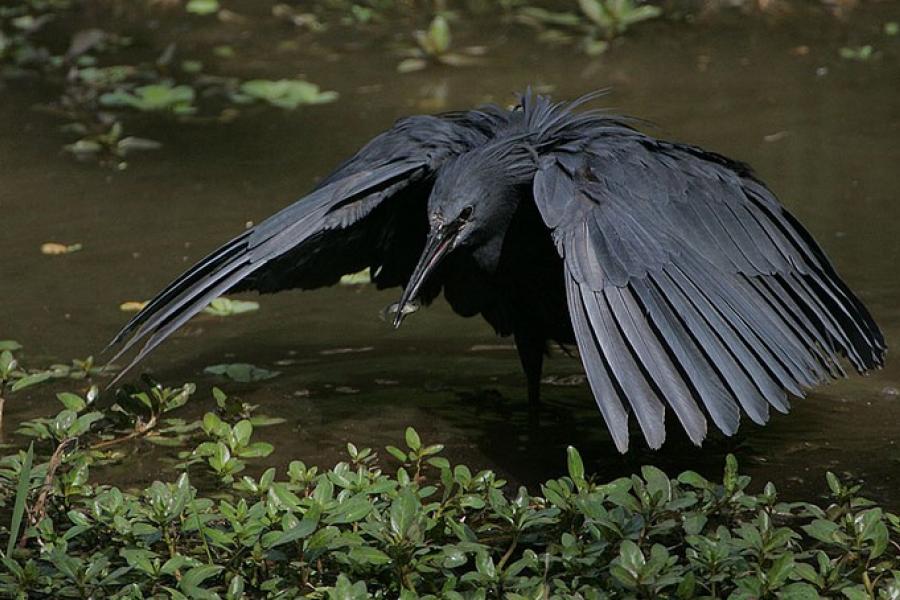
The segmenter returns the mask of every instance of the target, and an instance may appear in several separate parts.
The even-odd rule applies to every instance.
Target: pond
[[[798,18],[646,24],[600,58],[589,58],[571,47],[539,44],[532,31],[490,22],[469,24],[458,32],[460,44],[486,44],[490,50],[480,65],[463,68],[436,67],[400,76],[390,40],[345,40],[336,33],[322,33],[314,44],[276,44],[294,35],[281,29],[243,37],[232,69],[275,78],[302,75],[341,95],[336,103],[289,111],[257,110],[229,124],[186,125],[164,118],[141,120],[135,133],[163,142],[163,150],[138,156],[124,172],[79,163],[60,151],[59,123],[31,106],[45,99],[39,87],[7,84],[0,105],[0,249],[0,337],[22,341],[26,363],[37,366],[98,353],[128,316],[118,308],[125,301],[144,300],[209,250],[300,196],[342,159],[403,114],[465,108],[487,101],[510,102],[512,93],[534,83],[564,100],[604,86],[614,90],[600,103],[656,123],[653,134],[697,144],[750,163],[821,243],[844,278],[870,308],[891,346],[900,338],[900,228],[897,134],[900,129],[898,38],[884,38],[885,54],[866,63],[842,59],[837,51],[849,41],[878,36],[892,3],[857,13],[847,23],[823,16],[814,22]],[[214,384],[286,422],[262,434],[278,448],[261,466],[301,458],[309,464],[331,464],[343,454],[345,440],[378,449],[401,440],[405,426],[414,425],[426,442],[444,442],[449,459],[495,470],[513,482],[532,484],[563,472],[567,444],[578,446],[590,469],[606,479],[651,463],[671,472],[691,468],[708,475],[720,471],[726,452],[735,452],[760,489],[770,479],[790,498],[822,494],[826,469],[866,479],[869,496],[899,508],[900,365],[890,353],[884,370],[818,388],[762,429],[745,419],[735,439],[716,435],[695,449],[670,421],[669,440],[660,451],[649,451],[633,433],[633,450],[623,458],[615,451],[576,360],[558,352],[547,366],[541,423],[528,422],[524,382],[511,340],[497,338],[482,320],[456,318],[442,301],[412,316],[396,331],[378,315],[398,298],[399,290],[380,292],[366,286],[341,287],[260,297],[261,310],[227,319],[201,317],[188,324],[142,366],[171,385],[193,380],[200,387],[192,409],[199,414],[213,406],[209,390]],[[171,449],[136,443],[110,479],[125,486],[153,480]],[[12,434],[18,421],[57,410],[50,386],[37,386],[8,400],[2,441],[22,441]],[[206,366],[227,362],[246,362],[282,372],[276,379],[252,384],[226,382],[202,373]],[[43,256],[38,249],[46,241],[83,244],[83,251],[63,256]],[[188,45],[210,34],[199,26],[181,33]]]

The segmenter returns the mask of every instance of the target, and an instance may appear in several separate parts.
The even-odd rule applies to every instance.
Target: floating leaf
[[[409,58],[400,62],[397,66],[397,71],[400,73],[409,73],[425,69],[427,65],[427,60],[420,58]]]
[[[238,382],[251,382],[267,380],[278,376],[281,372],[269,370],[247,363],[234,363],[232,364],[221,364],[209,366],[204,369],[204,373],[226,377]]]
[[[874,57],[874,48],[870,45],[863,45],[865,46],[853,47],[844,47],[840,48],[839,53],[840,57],[847,60],[866,61]]]
[[[258,310],[260,306],[258,302],[250,301],[232,300],[226,297],[219,297],[211,302],[204,310],[205,313],[222,317],[230,316]]]
[[[181,114],[190,114],[195,110],[192,104],[196,94],[192,87],[185,85],[173,86],[170,82],[140,86],[131,91],[121,89],[101,95],[99,102],[105,106],[123,106],[146,112],[159,111],[171,111]]]
[[[221,45],[213,47],[213,54],[220,58],[229,59],[234,57],[236,53],[233,47],[229,45]]]
[[[345,285],[362,285],[371,283],[371,277],[370,268],[365,269],[355,273],[343,275],[340,280],[340,284]]]
[[[189,0],[185,6],[185,10],[190,13],[200,15],[206,15],[213,14],[219,11],[220,8],[218,0]]]
[[[251,99],[263,100],[274,106],[286,109],[294,109],[301,105],[327,103],[336,100],[338,96],[337,92],[331,91],[321,91],[318,85],[302,80],[292,80],[284,79],[275,81],[271,80],[256,79],[243,82],[240,87],[240,92]]]

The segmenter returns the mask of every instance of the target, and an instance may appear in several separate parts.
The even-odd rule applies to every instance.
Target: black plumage
[[[697,445],[707,435],[707,415],[726,435],[737,431],[742,410],[757,424],[767,421],[770,407],[787,412],[787,393],[799,396],[825,379],[845,374],[839,360],[844,356],[860,373],[883,364],[884,338],[866,309],[841,280],[818,245],[746,165],[696,147],[655,139],[635,129],[631,120],[594,110],[576,111],[596,93],[567,104],[526,92],[513,110],[491,106],[469,111],[402,119],[337,168],[308,195],[222,246],[169,285],[121,330],[114,340],[122,353],[143,342],[129,369],[214,298],[228,291],[308,289],[334,284],[344,274],[370,267],[378,287],[404,286],[400,307],[415,299],[428,303],[442,291],[454,310],[465,317],[480,314],[502,335],[514,335],[526,375],[530,400],[537,401],[543,358],[548,342],[576,343],[595,399],[620,452],[627,450],[629,414],[633,414],[649,445],[657,449],[665,439],[665,416],[670,410]]]

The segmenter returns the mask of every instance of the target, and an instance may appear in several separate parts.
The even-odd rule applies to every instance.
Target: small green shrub
[[[832,502],[824,508],[805,502],[781,502],[772,483],[756,495],[730,455],[721,482],[712,482],[689,470],[673,479],[651,465],[630,477],[599,483],[587,475],[577,450],[568,450],[568,474],[544,483],[538,493],[510,487],[492,472],[449,463],[440,444],[428,445],[409,427],[402,447],[387,447],[387,461],[372,449],[347,444],[347,458],[327,470],[292,461],[282,473],[271,467],[256,477],[246,474],[254,459],[271,454],[272,445],[256,440],[260,427],[277,421],[249,414],[255,409],[215,390],[216,411],[193,423],[172,416],[195,394],[191,384],[170,390],[148,380],[148,390],[121,391],[113,408],[98,409],[95,388],[85,396],[58,394],[63,409],[54,417],[26,422],[19,431],[35,440],[30,448],[0,458],[0,501],[5,507],[0,539],[0,596],[11,598],[372,598],[792,598],[898,598],[900,520],[859,495],[859,486],[847,486],[829,473]],[[137,490],[126,490],[91,479],[91,468],[117,459],[115,445],[151,442],[183,446],[181,474]]]

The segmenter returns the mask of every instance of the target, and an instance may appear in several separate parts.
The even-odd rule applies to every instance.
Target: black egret
[[[513,336],[526,377],[529,400],[538,402],[543,360],[549,343],[576,344],[593,394],[618,450],[627,451],[629,414],[634,416],[650,448],[659,448],[665,439],[665,414],[671,411],[696,445],[706,437],[709,419],[726,435],[736,432],[742,411],[758,424],[767,421],[770,407],[787,412],[787,393],[798,396],[826,379],[843,375],[842,356],[860,373],[881,366],[885,349],[884,338],[867,310],[839,277],[818,244],[745,164],[694,146],[657,139],[635,129],[635,120],[581,108],[598,93],[564,104],[527,91],[512,110],[492,105],[468,111],[404,118],[366,144],[301,199],[229,241],[172,282],[123,327],[111,344],[121,344],[119,355],[144,342],[126,372],[211,301],[225,292],[254,290],[265,293],[333,285],[344,275],[369,267],[378,288],[404,287],[393,322],[398,327],[412,302],[428,304],[442,292],[455,313],[465,316],[481,315],[501,336]]]

